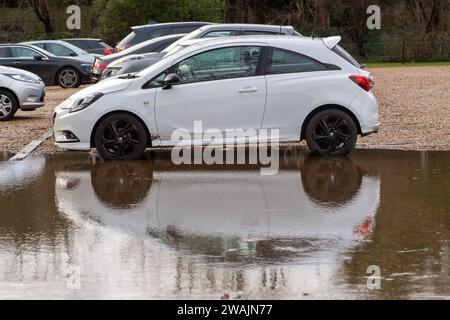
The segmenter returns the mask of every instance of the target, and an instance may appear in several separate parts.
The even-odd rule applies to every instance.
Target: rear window
[[[118,43],[117,47],[122,47],[124,48],[128,46],[136,44],[137,40],[137,33],[134,31],[133,31],[130,33]]]
[[[361,68],[361,65],[343,48],[341,46],[337,45],[333,50],[333,52],[334,52],[357,68]]]
[[[90,49],[89,47],[84,41],[80,40],[65,40],[68,42],[80,48],[85,49]]]

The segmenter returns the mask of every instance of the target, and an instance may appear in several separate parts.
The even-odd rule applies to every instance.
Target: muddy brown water
[[[300,151],[287,149],[281,152],[281,170],[276,176],[261,176],[258,166],[173,166],[167,153],[151,153],[145,161],[120,163],[103,163],[94,155],[71,153],[36,157],[20,163],[0,162],[0,299],[10,298],[179,299],[220,299],[225,293],[234,299],[393,299],[450,298],[449,255],[450,227],[450,152],[357,151],[349,158],[311,158]]]

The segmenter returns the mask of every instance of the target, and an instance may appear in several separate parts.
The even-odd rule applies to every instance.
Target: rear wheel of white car
[[[118,113],[107,117],[101,121],[96,130],[94,138],[96,147],[101,156],[106,160],[136,160],[142,157],[148,144],[148,140],[146,130],[143,124],[138,119],[131,115],[122,113]]]
[[[3,90],[0,90],[0,121],[5,121],[10,120],[13,118],[19,107],[17,100],[11,92]]]
[[[356,144],[358,133],[357,127],[351,116],[341,110],[333,109],[328,109],[320,112],[313,116],[309,122],[306,131],[306,140],[309,148],[312,154],[325,156],[330,155],[334,155],[336,156],[349,154],[354,148]]]
[[[63,88],[76,88],[80,86],[81,82],[81,78],[79,73],[76,69],[69,67],[65,67],[58,71],[56,78],[57,84]]]

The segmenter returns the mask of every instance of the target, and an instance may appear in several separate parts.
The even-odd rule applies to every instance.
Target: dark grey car
[[[157,52],[161,52],[169,46],[180,39],[186,35],[184,34],[173,35],[165,36],[143,42],[137,45],[123,51],[106,56],[101,57],[97,57],[93,64],[92,73],[92,80],[95,82],[100,80],[105,69],[108,65],[117,60],[125,57],[131,55],[148,53]]]
[[[187,34],[203,26],[210,24],[206,22],[178,22],[174,23],[158,23],[140,26],[131,27],[132,31],[127,36],[118,43],[114,50],[116,52],[120,52],[126,49],[143,42],[152,39],[158,38],[164,36],[176,34]]]
[[[109,64],[107,68],[103,72],[103,78],[104,78],[131,73],[138,72],[148,67],[162,59],[166,55],[175,49],[181,49],[181,44],[188,45],[190,40],[205,38],[210,38],[230,36],[261,35],[276,35],[299,36],[303,36],[295,31],[292,26],[280,26],[268,25],[246,24],[212,24],[210,25],[204,26],[192,32],[179,40],[175,42],[160,53],[153,53],[136,55],[136,54],[119,59]]]
[[[64,88],[73,88],[78,87],[81,83],[90,83],[90,71],[92,64],[86,62],[74,57],[58,57],[47,51],[31,45],[13,44],[0,45],[0,65],[17,68],[31,72],[39,76],[46,84],[50,85],[57,84]]]

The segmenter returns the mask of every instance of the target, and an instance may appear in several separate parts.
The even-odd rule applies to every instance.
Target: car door
[[[220,48],[207,51],[194,55],[179,62],[155,80],[155,84],[160,83],[168,73],[176,73],[180,78],[180,83],[167,90],[158,87],[155,100],[155,115],[162,145],[174,145],[171,136],[174,130],[180,129],[191,134],[194,134],[194,123],[200,121],[203,132],[211,129],[220,130],[224,135],[227,129],[259,130],[262,122],[266,100],[266,79],[260,72],[262,45],[238,46]]]
[[[51,74],[49,66],[49,58],[41,53],[37,51],[30,48],[17,46],[12,46],[11,49],[12,56],[14,60],[14,67],[22,69],[33,73],[37,75],[42,78],[45,83],[49,83],[54,82],[50,75]],[[40,60],[34,59],[39,55],[42,59]]]

